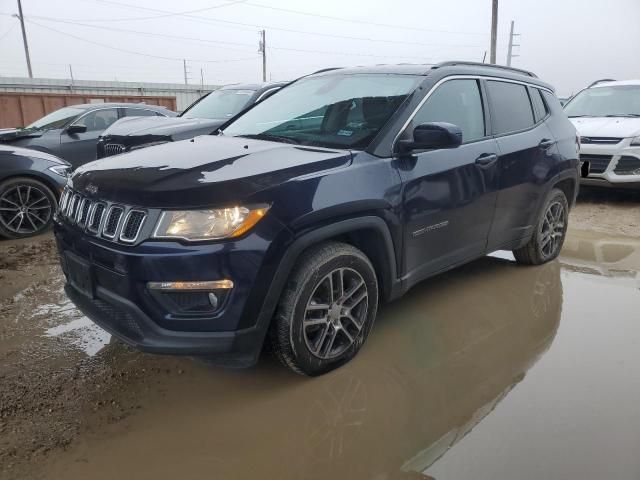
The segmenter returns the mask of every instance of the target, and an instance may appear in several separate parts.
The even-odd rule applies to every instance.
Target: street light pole
[[[22,9],[21,0],[17,0],[18,5],[19,15],[15,15],[20,21],[22,32],[23,41],[28,72],[29,78],[33,78],[29,51],[26,32],[23,13]]]

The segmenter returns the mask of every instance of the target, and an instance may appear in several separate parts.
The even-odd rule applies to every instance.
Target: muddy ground
[[[230,414],[216,419],[216,423],[232,428],[231,420],[247,410],[277,417],[286,413],[266,407],[277,399],[280,392],[293,389],[305,404],[304,388],[310,388],[308,381],[288,374],[267,357],[256,369],[245,371],[218,370],[191,359],[144,355],[114,340],[78,312],[66,298],[51,234],[23,241],[0,241],[0,478],[58,478],[72,465],[79,478],[112,478],[108,469],[95,476],[82,470],[91,462],[109,461],[93,454],[96,444],[107,438],[133,438],[142,443],[171,434],[163,430],[147,439],[143,433],[158,421],[162,423],[175,413],[162,402],[176,402],[182,409],[222,405]],[[638,279],[640,243],[640,194],[584,190],[571,216],[569,237],[565,246],[567,262],[562,272],[596,271],[599,276],[611,277],[609,269]],[[433,307],[444,318],[464,316],[452,306],[464,304],[442,285],[458,283],[472,293],[489,285],[484,269],[495,270],[498,290],[511,292],[511,284],[534,282],[539,287],[523,287],[520,291],[532,291],[551,282],[540,278],[554,277],[552,286],[560,284],[559,266],[540,269],[534,278],[533,270],[505,268],[496,259],[478,262],[418,288],[404,300],[383,308],[380,330],[390,330],[386,317],[412,317],[412,304],[421,311],[420,297],[440,288]],[[503,388],[476,395],[482,415],[464,427],[471,430],[517,382],[554,335],[561,313],[562,297],[511,298],[514,307],[531,303],[534,320],[549,310],[559,309],[535,345],[521,345],[522,349],[531,348],[531,358],[518,358],[522,372],[495,374],[505,376]],[[255,478],[253,469],[242,470],[216,457],[209,466],[200,465],[195,471],[213,473],[206,478]],[[378,364],[370,348],[353,366],[339,370],[335,382],[348,381],[349,368],[366,378],[370,374],[363,365]],[[405,377],[390,373],[392,379],[405,387],[426,371],[414,372],[415,363],[398,358],[398,369]],[[302,478],[316,468],[312,462],[296,472],[274,469],[267,478]],[[347,478],[345,469],[321,470],[325,478]],[[330,456],[346,449],[343,437],[329,444]],[[255,449],[267,448],[269,433],[258,428],[258,436],[266,443],[254,442]],[[323,379],[314,385],[330,395],[333,384]],[[469,359],[469,369],[481,368],[486,356]],[[447,339],[448,334],[444,323],[429,326]],[[475,348],[474,338],[469,345],[452,347],[455,354]],[[124,454],[111,444],[112,462]],[[222,393],[230,389],[240,396],[232,401]],[[357,408],[351,426],[364,422]],[[459,428],[462,413],[453,413],[451,419]],[[285,449],[296,443],[295,433],[288,431],[289,441]],[[584,261],[584,250],[603,251],[605,257],[589,253]],[[423,462],[408,457],[398,461],[400,465],[411,460],[424,467]],[[230,438],[237,448],[242,450],[242,438]],[[172,438],[166,437],[158,451],[164,451]],[[459,385],[458,394],[476,398]],[[383,342],[382,332],[370,342]],[[193,407],[185,396],[196,395]],[[207,438],[224,452],[227,447]],[[360,391],[345,389],[357,399]],[[237,475],[219,475],[228,468]],[[137,478],[146,478],[142,466]],[[382,471],[376,467],[367,479]],[[487,338],[487,332],[479,332],[479,338]],[[182,478],[204,478],[198,474]],[[452,363],[444,355],[443,364]]]

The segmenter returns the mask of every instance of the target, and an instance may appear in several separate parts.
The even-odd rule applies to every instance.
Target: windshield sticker
[[[337,135],[342,136],[349,136],[353,135],[353,131],[351,130],[339,130],[337,133]]]

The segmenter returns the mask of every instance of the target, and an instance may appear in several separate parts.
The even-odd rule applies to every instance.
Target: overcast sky
[[[190,83],[200,83],[201,69],[206,83],[213,84],[260,81],[262,73],[261,57],[258,51],[258,31],[264,27],[267,37],[268,79],[287,80],[325,67],[385,63],[430,63],[452,59],[481,61],[489,45],[491,0],[325,0],[318,2],[286,0],[48,0],[22,0],[35,77],[68,78],[68,64],[72,65],[75,79],[137,81],[184,82],[182,58],[187,60]],[[500,0],[498,63],[505,63],[510,21],[515,20],[518,44],[513,66],[529,69],[556,87],[560,95],[567,95],[600,78],[640,78],[640,0]],[[17,0],[0,0],[0,76],[27,76],[18,20],[10,15],[17,12]]]

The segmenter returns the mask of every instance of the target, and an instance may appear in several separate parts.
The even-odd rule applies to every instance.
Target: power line
[[[81,41],[106,48],[122,52],[146,57],[166,60],[179,61],[185,60],[183,58],[162,56],[129,50],[120,48],[94,41],[52,28],[30,20],[26,21],[37,26],[57,33],[61,35],[67,36],[75,39]],[[258,57],[253,57],[249,58],[218,60],[205,60],[189,59],[189,61],[201,63],[221,63],[237,61],[253,60]]]
[[[0,41],[2,40],[11,33],[16,26],[18,24],[13,23],[9,28],[4,34],[0,36]]]
[[[281,31],[334,38],[394,44],[405,44],[429,47],[452,47],[475,48],[483,48],[479,45],[441,44],[443,43],[433,44],[410,41],[377,39],[343,35],[337,34],[330,34],[274,27],[271,29]],[[99,28],[111,31],[118,31],[132,33],[136,33],[151,36],[163,37],[197,41],[209,43],[217,43],[252,47],[248,44],[216,40],[215,41],[197,38],[154,33],[150,32],[143,32],[135,30],[85,24],[77,21],[72,21],[53,17],[37,16],[31,16],[31,18],[36,18],[41,20],[82,26],[90,28]],[[243,25],[259,27],[257,24],[249,24],[243,23]],[[422,58],[420,57],[403,57],[406,58]],[[222,20],[214,20],[217,21],[227,22]]]
[[[443,30],[438,30],[415,27],[411,27],[404,25],[397,25],[360,20],[313,13],[273,6],[258,4],[251,2],[246,2],[245,5],[260,8],[272,10],[325,19],[344,22],[361,24],[381,27],[428,32],[470,35],[485,35],[484,33]]]
[[[85,19],[82,21],[93,22],[107,22],[133,21],[155,19],[173,16],[180,16],[192,14],[235,5],[238,4],[243,3],[247,0],[236,0],[225,4],[202,8],[198,9],[179,12],[166,12],[158,15],[142,17],[116,18],[114,19]],[[140,10],[156,10],[142,7],[138,7],[133,5],[122,4],[118,2],[111,2],[103,0],[91,0],[95,2],[107,4],[112,4]]]
[[[244,46],[255,48],[253,45],[226,41],[201,39],[197,38],[147,32],[143,32],[135,30],[83,24],[76,22],[55,19],[50,19],[46,17],[35,17],[47,21],[52,21],[92,28],[136,34],[182,40],[201,42],[213,44]],[[432,60],[431,58],[420,56],[396,55],[397,54],[383,55],[361,53],[345,52],[285,47],[270,46],[270,49],[293,52],[348,56],[387,59],[392,58],[415,59],[423,61]],[[47,28],[48,28],[64,35],[72,35],[40,24],[35,24]],[[109,45],[99,44],[108,48],[116,48]],[[182,58],[169,58],[169,59],[182,61]],[[166,58],[168,57],[154,56],[157,58]],[[98,43],[89,40],[85,40],[88,42]],[[199,62],[197,60],[190,60],[191,61]],[[73,37],[77,39],[82,37]],[[148,56],[152,54],[143,54]],[[28,21],[35,23],[31,20]]]

